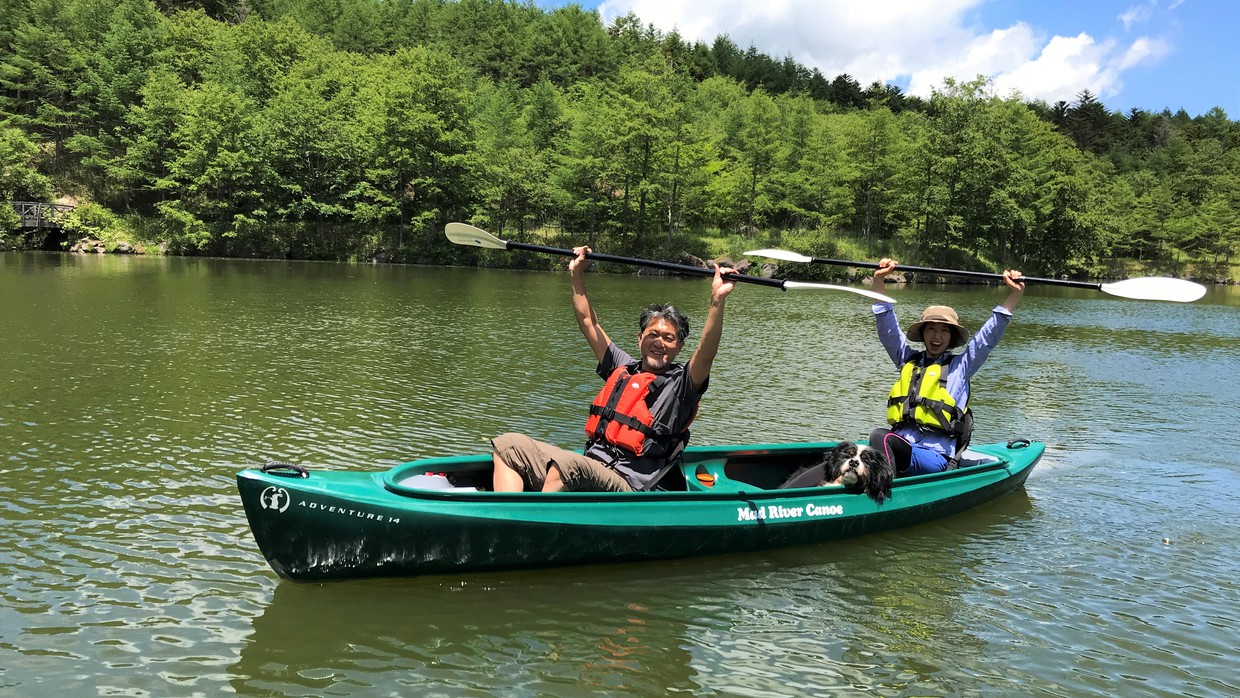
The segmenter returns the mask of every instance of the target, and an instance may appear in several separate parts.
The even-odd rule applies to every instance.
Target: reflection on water
[[[508,679],[510,695],[613,693],[661,696],[666,691],[772,694],[784,691],[838,690],[850,686],[892,687],[927,682],[940,670],[925,657],[939,643],[982,647],[954,617],[966,609],[961,595],[976,585],[966,571],[984,565],[986,556],[1013,534],[1006,527],[1029,515],[1034,505],[1023,491],[996,505],[905,536],[879,534],[858,545],[827,545],[688,561],[469,576],[458,579],[379,580],[314,586],[279,584],[232,669],[236,691],[248,695],[291,683],[315,694],[342,695],[366,686],[364,675],[377,665],[403,674],[400,685],[421,690],[432,687],[448,692],[493,689],[493,675]],[[861,644],[842,640],[850,635],[874,639]],[[909,639],[895,643],[879,639],[901,635]],[[485,662],[487,676],[479,677],[478,661]],[[355,601],[361,596],[372,600],[361,607]]]
[[[0,262],[0,560],[9,576],[0,593],[0,694],[239,695],[780,695],[870,693],[889,695],[1236,695],[1234,671],[1240,500],[1240,436],[1225,421],[1232,376],[1240,374],[1240,299],[1220,288],[1193,306],[1130,302],[1076,290],[1031,289],[991,363],[974,380],[979,442],[1024,436],[1048,442],[1048,453],[1021,492],[948,520],[846,542],[751,554],[648,564],[316,585],[278,582],[255,549],[234,490],[235,470],[274,459],[324,468],[379,469],[414,458],[485,450],[486,437],[514,428],[567,446],[580,443],[583,409],[598,388],[592,360],[573,323],[563,274],[236,261],[3,254]],[[702,444],[863,436],[882,418],[880,401],[895,375],[875,341],[869,304],[859,297],[743,287],[730,299],[724,341],[693,440]],[[694,319],[692,351],[708,299],[702,280],[591,276],[590,286],[602,323],[621,344],[632,346],[639,305],[656,300],[677,303]],[[905,323],[931,302],[948,302],[975,328],[1003,296],[999,288],[919,287],[894,290]]]

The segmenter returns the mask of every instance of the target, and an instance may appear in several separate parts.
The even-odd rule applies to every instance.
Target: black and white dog
[[[880,504],[890,497],[892,483],[895,475],[894,470],[881,451],[845,440],[823,454],[822,461],[802,467],[791,475],[779,488],[787,488],[840,485],[863,491]]]

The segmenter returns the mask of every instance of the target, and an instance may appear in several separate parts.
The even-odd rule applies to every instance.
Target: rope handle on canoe
[[[309,478],[309,473],[308,469],[302,466],[293,464],[271,461],[261,467],[261,472],[265,474],[271,474],[286,477],[292,477]]]
[[[1007,444],[1008,449],[1024,448],[1031,445],[1031,440],[1022,438],[1009,441]]]

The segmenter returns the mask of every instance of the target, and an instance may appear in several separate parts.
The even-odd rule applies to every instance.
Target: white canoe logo
[[[289,506],[291,501],[291,497],[285,489],[272,486],[269,486],[260,493],[260,504],[262,508],[273,510],[277,512],[284,512]]]

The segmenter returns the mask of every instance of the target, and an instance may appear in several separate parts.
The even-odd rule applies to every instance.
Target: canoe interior
[[[818,462],[826,452],[839,442],[809,443],[687,448],[681,467],[670,470],[657,485],[655,492],[722,492],[742,490],[775,490],[800,468]],[[417,460],[397,466],[383,476],[384,485],[391,492],[413,496],[424,496],[428,490],[457,493],[490,491],[492,484],[492,462],[489,454]],[[963,469],[973,466],[998,464],[1003,456],[996,448],[1005,448],[1001,443],[971,449],[962,460]]]
[[[755,447],[716,453],[708,451],[687,454],[683,465],[668,472],[655,489],[662,492],[709,491],[740,486],[762,489],[776,489],[795,471],[818,460],[830,444],[823,444],[810,447],[781,449],[777,447]],[[490,457],[465,456],[416,461],[394,468],[384,477],[385,485],[391,492],[411,494],[418,490],[437,487],[431,480],[415,477],[429,473],[441,474],[453,488],[471,488],[485,493],[492,487],[492,463]]]

